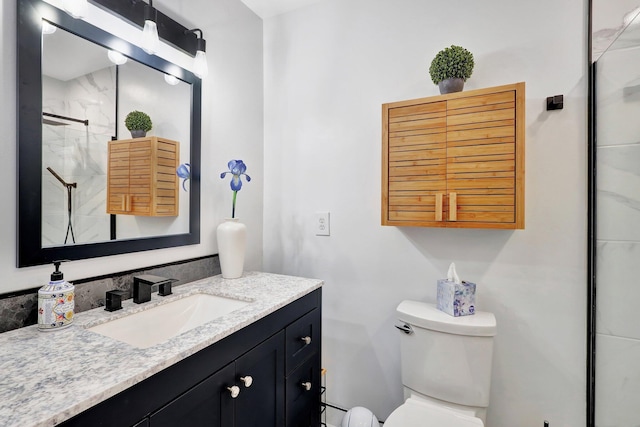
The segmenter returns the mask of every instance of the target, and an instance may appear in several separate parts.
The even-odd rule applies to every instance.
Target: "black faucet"
[[[122,309],[122,300],[126,292],[119,290],[112,290],[106,292],[105,303],[105,311],[114,311]]]
[[[170,279],[152,275],[141,275],[139,276],[134,276],[133,293],[133,302],[138,304],[147,302],[151,300],[152,287],[158,285],[158,295],[163,296],[172,295],[171,284],[177,281],[177,279]]]

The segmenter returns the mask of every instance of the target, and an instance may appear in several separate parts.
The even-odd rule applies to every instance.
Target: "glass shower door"
[[[632,427],[640,425],[640,281],[640,22],[637,18],[595,62],[596,130],[595,161],[596,174],[595,203],[596,232],[595,236],[596,300],[595,415],[596,427]]]

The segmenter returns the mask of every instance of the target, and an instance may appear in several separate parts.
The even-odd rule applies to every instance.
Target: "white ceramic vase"
[[[242,277],[246,246],[246,226],[239,222],[237,218],[228,218],[217,227],[217,238],[219,259],[223,278],[229,279]]]

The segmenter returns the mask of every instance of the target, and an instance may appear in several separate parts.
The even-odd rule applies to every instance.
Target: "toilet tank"
[[[496,320],[492,313],[478,311],[474,315],[454,317],[438,310],[435,305],[422,302],[405,300],[397,308],[398,319],[406,325],[411,332],[401,334],[401,363],[402,381],[405,386],[417,392],[433,398],[461,405],[479,407],[488,407],[489,402],[493,349],[493,338],[496,333]]]

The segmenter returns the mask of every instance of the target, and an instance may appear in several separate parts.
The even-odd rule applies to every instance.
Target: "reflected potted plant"
[[[125,125],[130,132],[133,138],[145,137],[147,132],[152,129],[152,123],[151,119],[149,115],[145,113],[140,111],[134,110],[127,115],[125,119]]]
[[[471,75],[474,67],[474,60],[473,55],[470,51],[460,46],[453,45],[438,52],[432,61],[429,70],[431,78],[434,84],[438,85],[441,94],[463,91],[464,83]]]

